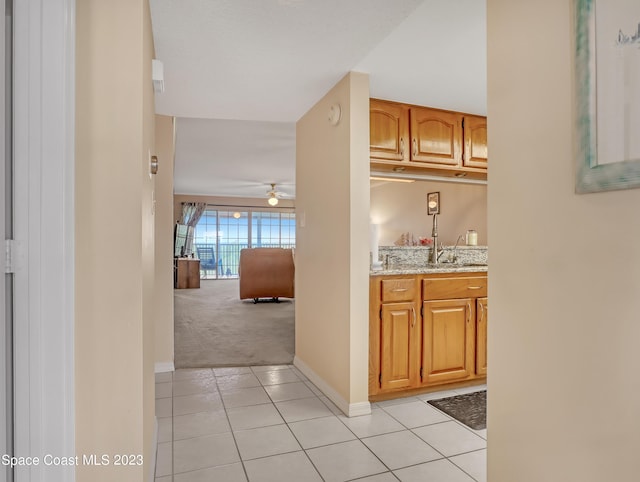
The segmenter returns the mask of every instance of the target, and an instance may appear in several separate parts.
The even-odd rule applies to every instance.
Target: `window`
[[[201,278],[238,278],[239,257],[241,249],[251,247],[276,247],[291,248],[295,247],[295,213],[282,210],[234,211],[227,208],[217,208],[212,206],[206,210],[196,226],[194,243],[196,253],[201,262]]]

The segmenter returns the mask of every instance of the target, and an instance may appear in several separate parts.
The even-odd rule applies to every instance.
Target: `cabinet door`
[[[419,325],[415,305],[411,303],[388,303],[382,305],[381,340],[381,359],[380,386],[381,390],[388,390],[416,386],[418,377]]]
[[[410,111],[411,147],[411,161],[425,163],[448,166],[461,166],[462,144],[462,114],[425,108],[416,108],[412,107]]]
[[[476,337],[476,374],[481,375],[487,375],[487,339],[488,305],[488,300],[486,297],[477,299],[477,314]]]
[[[408,107],[401,104],[391,103],[370,99],[370,155],[371,159],[387,160],[392,161],[409,161],[409,127],[408,123],[409,113]]]
[[[488,164],[487,139],[487,119],[484,117],[464,115],[464,147],[463,166],[467,167],[484,168],[486,169]]]
[[[423,307],[424,326],[423,331],[423,365],[422,384],[433,384],[470,377],[474,372],[475,318],[475,299],[454,299],[439,301],[425,301]]]

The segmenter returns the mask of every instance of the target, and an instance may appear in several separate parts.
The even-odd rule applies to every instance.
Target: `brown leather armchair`
[[[241,250],[239,264],[239,283],[240,299],[246,299],[253,298],[255,303],[260,298],[271,298],[276,300],[280,297],[294,298],[294,262],[292,249],[278,248],[248,248]]]

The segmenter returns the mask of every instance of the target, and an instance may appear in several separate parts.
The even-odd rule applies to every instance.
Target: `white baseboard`
[[[175,371],[174,363],[172,362],[156,362],[155,365],[155,373],[158,373],[171,372]]]
[[[371,406],[369,401],[364,402],[350,403],[346,400],[332,387],[302,360],[295,355],[293,364],[323,393],[348,417],[352,417],[362,415],[367,415],[371,413]]]
[[[149,482],[154,482],[155,478],[155,473],[157,457],[158,439],[158,432],[159,430],[157,417],[154,417],[154,433],[152,441],[152,456],[151,465],[152,469],[149,472]]]

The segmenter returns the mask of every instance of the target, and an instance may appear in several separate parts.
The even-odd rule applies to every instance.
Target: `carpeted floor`
[[[294,300],[282,298],[280,303],[262,303],[254,304],[252,300],[239,300],[239,280],[201,280],[201,289],[188,289],[174,290],[175,302],[175,368],[184,368],[263,365],[291,364],[294,356]]]
[[[474,392],[441,399],[429,400],[428,403],[441,410],[466,425],[475,430],[486,429],[486,390],[482,391]]]

